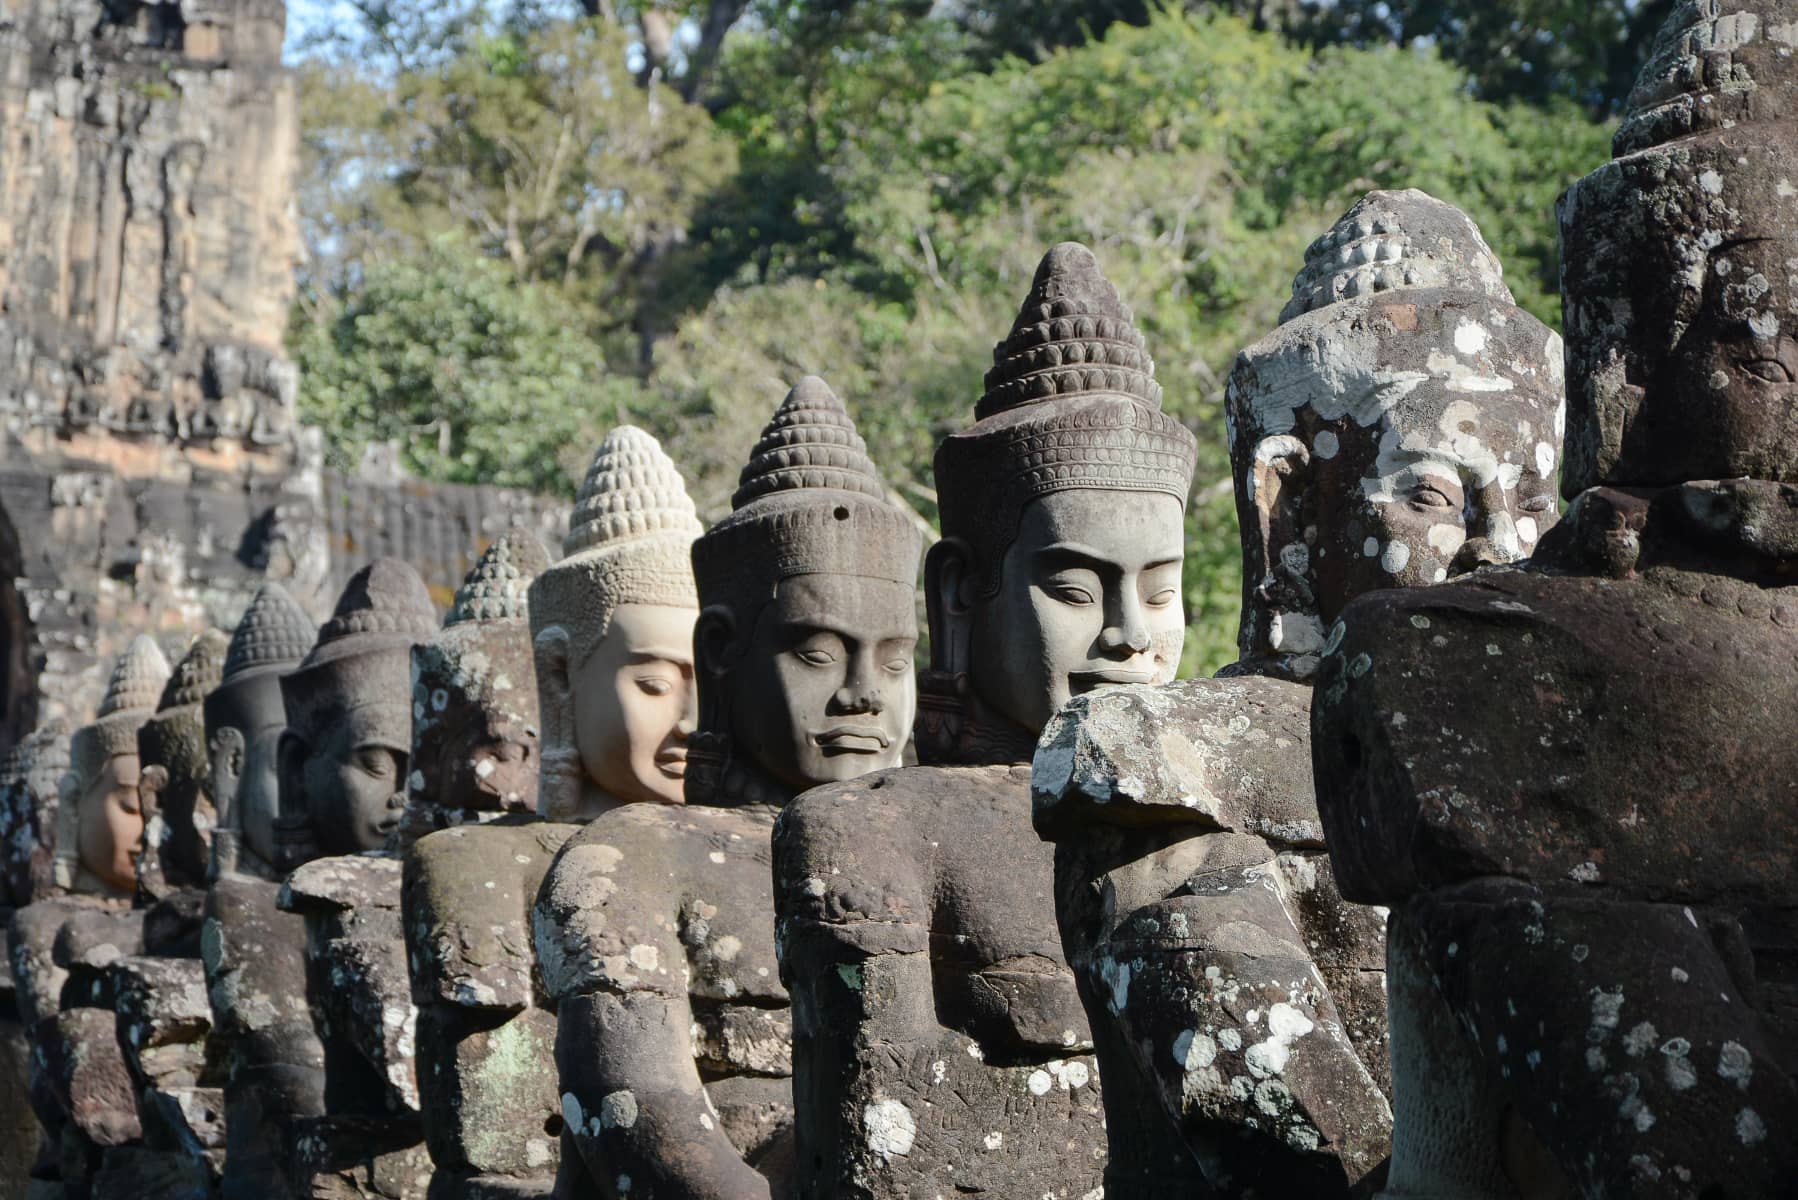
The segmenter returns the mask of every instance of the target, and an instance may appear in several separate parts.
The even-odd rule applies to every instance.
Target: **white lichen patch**
[[[863,1117],[866,1145],[870,1151],[887,1161],[896,1156],[908,1156],[914,1144],[916,1135],[916,1122],[910,1110],[900,1101],[889,1099],[881,1099],[864,1107]]]

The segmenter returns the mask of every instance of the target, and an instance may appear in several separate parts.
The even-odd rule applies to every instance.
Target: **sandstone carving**
[[[793,995],[799,1197],[895,1197],[971,1192],[1076,1198],[1098,1193],[1105,1159],[1104,1114],[1091,1038],[1054,922],[1052,853],[1030,829],[1029,758],[1041,728],[1071,695],[1109,684],[1171,680],[1184,638],[1180,586],[1183,510],[1196,455],[1193,436],[1164,413],[1142,337],[1090,250],[1070,242],[1045,256],[1010,335],[997,346],[973,426],[945,438],[935,457],[944,539],[931,548],[925,568],[933,669],[925,678],[916,740],[922,764],[810,791],[783,814],[775,839],[782,976]]]
[[[1788,884],[1798,843],[1789,830],[1797,656],[1798,446],[1793,423],[1798,156],[1789,119],[1798,85],[1791,49],[1798,8],[1787,0],[1701,0],[1676,6],[1631,99],[1612,161],[1572,187],[1561,202],[1569,376],[1567,513],[1527,564],[1422,591],[1373,593],[1348,606],[1320,672],[1312,739],[1320,808],[1344,894],[1391,907],[1390,942],[1395,1120],[1392,1194],[1758,1196],[1788,1193],[1795,1166]]]
[[[436,633],[437,615],[416,571],[394,559],[376,559],[353,577],[304,661],[279,679],[288,721],[278,746],[280,806],[277,853],[310,859],[294,869],[280,889],[279,908],[305,918],[305,990],[323,1052],[323,1115],[297,1121],[286,1164],[295,1190],[310,1196],[382,1196],[405,1200],[425,1195],[431,1168],[423,1141],[413,1057],[416,1018],[407,975],[400,908],[401,865],[397,858],[377,853],[397,827],[404,804],[412,726],[410,674],[413,647]],[[312,846],[328,856],[312,859]]]
[[[1048,727],[1035,758],[1036,827],[1057,845],[1056,903],[1064,944],[1079,973],[1107,1085],[1111,1157],[1106,1193],[1121,1197],[1162,1195],[1175,1179],[1198,1191],[1320,1195],[1360,1194],[1377,1184],[1390,1148],[1382,913],[1342,901],[1325,850],[1308,761],[1310,690],[1326,626],[1355,594],[1385,585],[1421,584],[1521,554],[1553,521],[1557,455],[1546,445],[1561,410],[1560,340],[1512,304],[1497,261],[1465,215],[1419,192],[1371,192],[1310,248],[1281,328],[1239,356],[1226,404],[1244,556],[1241,660],[1216,679],[1077,697]]]
[[[553,821],[588,820],[623,803],[682,801],[689,738],[693,726],[692,629],[698,606],[690,555],[701,528],[679,473],[651,435],[625,425],[609,432],[586,473],[559,560],[531,586],[528,603],[544,732],[539,809]]]
[[[408,808],[395,841],[415,840],[404,856],[402,904],[413,1003],[417,1006],[416,1075],[426,1140],[434,1165],[432,1200],[548,1196],[558,1168],[560,1111],[554,1063],[555,1019],[539,1002],[528,916],[545,871],[574,826],[544,823],[535,814],[539,777],[538,698],[526,602],[527,590],[549,561],[534,533],[516,528],[489,548],[459,590],[443,628],[431,642],[413,648],[413,736]]]
[[[778,971],[769,883],[770,835],[778,807],[807,786],[898,763],[914,708],[915,578],[921,539],[904,514],[890,504],[843,405],[822,380],[808,377],[795,386],[764,431],[741,477],[732,513],[692,546],[701,612],[694,634],[700,720],[689,751],[685,807],[631,803],[597,818],[565,845],[543,886],[533,927],[539,967],[558,1012],[557,1058],[567,1140],[562,1169],[566,1188],[724,1199],[787,1196],[792,1172],[791,1015]]]
[[[181,888],[196,892],[203,886],[210,866],[211,836],[216,817],[202,701],[221,683],[229,641],[228,636],[214,629],[202,633],[175,668],[153,714],[138,731],[140,808],[146,828],[136,866],[138,894],[159,901]]]
[[[133,885],[132,857],[144,832],[138,804],[138,729],[152,714],[170,671],[154,641],[139,635],[115,665],[95,721],[77,730],[70,742],[70,769],[60,782],[51,888],[13,916],[8,942],[20,1019],[32,1053],[31,1098],[48,1143],[32,1175],[50,1186],[92,1191],[111,1154],[115,1168],[141,1136],[135,1091],[114,1030],[112,963],[121,956],[144,952],[144,916],[125,908]]]

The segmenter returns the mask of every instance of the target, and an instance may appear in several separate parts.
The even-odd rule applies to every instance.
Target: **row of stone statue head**
[[[1666,845],[1629,843],[1641,820],[1592,821],[1609,794],[1665,776],[1615,753],[1599,780],[1564,734],[1571,688],[1607,670],[1557,613],[1685,646],[1661,594],[1635,599],[1640,555],[1663,554],[1647,585],[1751,623],[1747,646],[1798,625],[1778,581],[1793,555],[1795,159],[1783,96],[1797,14],[1790,0],[1695,0],[1675,11],[1619,136],[1620,159],[1576,186],[1561,205],[1569,347],[1513,302],[1495,257],[1465,215],[1417,191],[1370,193],[1310,248],[1278,329],[1239,355],[1224,402],[1245,565],[1239,659],[1217,679],[1170,686],[1182,647],[1183,516],[1197,452],[1193,434],[1165,413],[1143,337],[1088,249],[1052,248],[988,374],[973,424],[943,439],[934,464],[942,536],[931,544],[884,488],[843,403],[815,377],[795,385],[749,457],[729,517],[702,532],[675,467],[640,430],[609,434],[583,482],[559,560],[515,533],[487,550],[441,626],[415,573],[386,559],[359,572],[317,636],[276,588],[264,589],[232,638],[202,638],[152,712],[163,669],[147,642],[124,656],[99,722],[74,736],[59,878],[121,888],[206,876],[204,797],[214,806],[206,932],[215,1029],[244,1029],[270,924],[233,887],[283,877],[278,906],[302,923],[316,1064],[298,1034],[236,1040],[223,1103],[288,1148],[281,1168],[227,1152],[220,1170],[313,1189],[324,1175],[387,1194],[566,1196],[1107,1196],[1363,1194],[1391,1169],[1396,1195],[1533,1195],[1768,1178],[1768,1127],[1791,1083],[1773,1034],[1726,1020],[1658,1051],[1686,1066],[1616,1074],[1606,1054],[1641,1057],[1655,1028],[1610,1045],[1624,993],[1580,971],[1697,971],[1579,940],[1521,996],[1456,956],[1476,934],[1523,959],[1589,919],[1541,889],[1629,879],[1631,855],[1703,891]],[[159,801],[133,880],[124,809],[136,750]],[[1501,740],[1455,686],[1483,672],[1531,724]],[[1563,1017],[1601,1087],[1537,1066]],[[1669,1111],[1697,1128],[1714,1109],[1733,1137],[1634,1142]],[[1741,651],[1729,670],[1787,696],[1791,660]],[[1687,672],[1655,702],[1717,707],[1705,672]],[[149,730],[185,708],[190,754],[169,753]],[[913,677],[920,558],[932,665]],[[1713,1042],[1723,1099],[1695,1086],[1690,1061]],[[1534,555],[1535,566],[1474,587],[1450,578]],[[1437,896],[1474,876],[1536,889]],[[1515,777],[1550,781],[1489,803],[1482,789]],[[385,929],[409,951],[401,968],[378,966]],[[1738,792],[1770,796],[1764,782],[1730,758]],[[433,1171],[404,1158],[407,1127],[428,1146]],[[1384,909],[1395,905],[1390,1022]],[[277,1084],[259,1055],[305,1060]]]

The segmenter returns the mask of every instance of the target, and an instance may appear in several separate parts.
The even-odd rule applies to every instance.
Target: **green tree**
[[[352,465],[371,442],[394,442],[408,467],[423,477],[456,482],[498,484],[569,496],[587,455],[607,425],[632,419],[641,397],[634,380],[612,376],[597,345],[585,338],[568,336],[565,305],[555,288],[515,280],[505,264],[447,238],[430,241],[413,257],[372,267],[357,290],[298,328],[292,348],[302,373],[300,407],[303,418],[326,429],[331,459],[341,466]]]

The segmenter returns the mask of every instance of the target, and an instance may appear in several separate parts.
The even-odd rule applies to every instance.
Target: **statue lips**
[[[1154,670],[1115,668],[1071,672],[1068,677],[1071,695],[1079,695],[1104,687],[1155,683],[1156,677]]]
[[[686,774],[688,752],[685,746],[673,746],[658,751],[655,757],[655,765],[667,776],[674,779],[684,779]]]
[[[815,735],[815,741],[826,754],[850,753],[855,754],[876,754],[887,750],[891,745],[891,738],[877,727],[867,726],[839,725]]]

